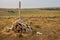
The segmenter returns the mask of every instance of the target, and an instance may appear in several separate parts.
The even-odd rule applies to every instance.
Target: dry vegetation
[[[33,33],[32,31],[33,34],[29,36],[25,37],[20,37],[18,36],[14,37],[16,36],[12,36],[12,34],[6,35],[2,33],[1,32],[5,26],[9,25],[10,26],[12,22],[12,20],[13,22],[15,18],[11,17],[10,19],[10,17],[6,18],[1,18],[0,16],[0,40],[60,40],[60,10],[22,10],[22,14],[21,15],[23,20],[24,20],[29,23],[30,23],[30,24],[33,29]],[[38,31],[44,34],[41,35],[36,35],[36,31]],[[5,15],[7,15],[6,13]],[[6,12],[7,12],[7,11],[6,10]],[[17,12],[16,13],[17,15]],[[9,14],[9,13],[8,12],[8,14]]]

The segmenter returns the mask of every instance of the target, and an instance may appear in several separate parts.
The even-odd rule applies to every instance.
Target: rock
[[[36,32],[37,35],[42,35],[42,33],[40,32]]]

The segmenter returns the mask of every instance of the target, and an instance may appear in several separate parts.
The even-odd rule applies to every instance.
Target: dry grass
[[[30,12],[29,11],[28,12],[27,11],[23,11],[23,13],[22,14],[23,16],[27,16],[27,17],[23,17],[23,20],[25,20],[27,22],[30,23],[32,28],[33,28],[33,34],[29,36],[26,37],[19,37],[19,36],[17,36],[15,37],[15,36],[12,36],[12,34],[6,35],[1,33],[2,30],[3,30],[4,27],[5,27],[6,25],[11,25],[12,21],[16,20],[14,18],[0,18],[0,40],[60,40],[60,17],[57,17],[57,16],[59,16],[60,14],[59,13],[60,13],[60,10],[59,11],[55,10],[55,11],[39,10],[39,11],[30,11]],[[42,35],[38,35],[36,34],[37,31],[41,32],[41,33],[44,33]],[[31,17],[32,14],[34,16],[35,15],[35,16],[42,16],[42,17]],[[50,16],[56,16],[56,17],[50,17]],[[49,17],[45,17],[45,16],[49,16]],[[23,14],[23,13],[26,13],[26,14]],[[48,14],[48,13],[51,13],[51,14]],[[31,14],[30,13],[31,12]],[[36,13],[38,13],[36,14]],[[54,13],[56,13],[54,14]],[[28,14],[29,13],[29,14]],[[32,13],[33,13],[33,14]],[[34,13],[35,13],[35,14]],[[40,14],[39,14],[40,13]],[[30,16],[30,17],[29,16]],[[44,16],[44,17],[43,16]]]

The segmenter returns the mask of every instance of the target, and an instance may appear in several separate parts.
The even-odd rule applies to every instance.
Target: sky
[[[21,8],[39,8],[52,7],[60,7],[60,0],[0,0],[0,8],[18,8],[19,6],[19,1],[21,1]]]

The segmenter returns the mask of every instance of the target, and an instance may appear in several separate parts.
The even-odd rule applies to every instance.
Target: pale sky
[[[60,7],[60,0],[20,0],[21,2],[21,8],[37,8],[50,7]],[[19,6],[19,0],[0,0],[0,8],[18,8]]]

